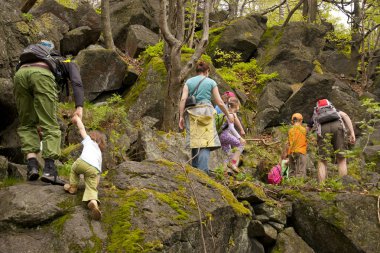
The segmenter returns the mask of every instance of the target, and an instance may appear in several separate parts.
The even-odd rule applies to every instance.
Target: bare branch
[[[203,32],[201,40],[200,40],[195,49],[195,51],[191,58],[186,64],[182,70],[181,73],[180,78],[181,82],[183,81],[189,72],[190,72],[194,65],[205,51],[209,36],[209,20],[210,4],[210,0],[205,0],[204,7],[203,28]]]
[[[288,23],[290,20],[290,19],[297,9],[302,5],[305,0],[300,0],[298,4],[290,11],[287,17],[287,18],[283,24],[282,27],[285,27]]]
[[[170,46],[174,46],[174,45],[179,43],[181,42],[177,40],[170,31],[167,20],[167,0],[160,0],[160,4],[159,21],[159,25],[163,36],[165,40]]]
[[[283,5],[287,2],[287,0],[283,0],[280,4],[273,6],[265,10],[261,13],[259,14],[261,15],[265,15],[269,13],[274,11]]]

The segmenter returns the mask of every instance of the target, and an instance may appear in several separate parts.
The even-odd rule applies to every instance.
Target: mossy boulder
[[[293,214],[292,218],[295,230],[316,252],[363,252],[374,253],[380,251],[380,246],[377,239],[380,238],[380,229],[377,218],[377,197],[368,195],[342,193],[338,194],[330,193],[304,193],[300,192],[293,196],[296,200],[293,204]]]
[[[120,251],[128,249],[132,252],[142,252],[162,251],[171,252],[195,252],[202,251],[202,241],[199,224],[200,218],[204,223],[204,231],[209,230],[204,235],[207,251],[214,252],[245,252],[251,246],[247,234],[248,218],[250,211],[237,201],[230,191],[225,187],[214,181],[201,171],[188,166],[182,167],[166,160],[155,162],[125,162],[109,172],[107,178],[116,187],[107,191],[104,202],[107,207],[105,214],[105,221],[109,227],[107,249],[113,252],[114,248]]]
[[[210,42],[208,47],[205,51],[214,58],[215,56],[215,50],[219,49],[226,52],[234,51],[232,52],[240,53],[243,61],[247,61],[255,55],[260,39],[266,28],[267,18],[256,14],[235,20],[223,27],[215,28],[210,30]]]
[[[289,227],[284,230],[280,233],[278,235],[275,246],[272,250],[271,253],[275,253],[279,252],[284,253],[314,253],[314,250],[304,241],[302,239],[295,231],[293,227]]]
[[[30,11],[32,15],[37,17],[46,13],[51,13],[63,20],[68,25],[70,30],[83,26],[88,26],[92,29],[96,31],[101,31],[101,24],[100,17],[92,6],[88,1],[71,1],[49,0],[43,0],[40,4],[36,4]]]
[[[135,85],[129,90],[125,96],[126,103],[128,111],[128,119],[133,122],[141,119],[145,116],[149,116],[158,119],[161,125],[163,115],[164,101],[166,94],[165,90],[167,81],[165,65],[162,59],[158,57],[154,57],[145,65],[143,71],[139,77]]]
[[[279,27],[275,26],[266,30],[261,39],[258,51],[258,63],[264,67],[264,71],[268,73],[278,72],[281,80],[290,83],[298,83],[303,81],[310,75],[314,68],[313,61],[317,58],[325,43],[324,35],[328,32],[327,26],[310,24],[303,22],[293,22],[284,27]]]
[[[352,73],[353,65],[354,65],[350,59],[349,58],[349,57],[342,53],[336,51],[330,50],[326,51],[322,51],[320,55],[319,54],[318,59],[321,65],[322,70],[340,75],[349,76],[351,76],[355,73]]]
[[[81,51],[75,59],[76,62],[79,67],[85,94],[85,99],[92,101],[98,98],[101,98],[102,93],[108,93],[117,91],[122,87],[122,83],[127,70],[128,65],[115,51],[106,49],[99,47],[93,47]]]

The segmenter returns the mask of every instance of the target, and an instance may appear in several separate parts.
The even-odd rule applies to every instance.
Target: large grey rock
[[[375,145],[373,146],[367,146],[363,153],[365,158],[365,160],[367,163],[374,162],[376,165],[376,171],[380,173],[380,145]]]
[[[350,117],[353,122],[359,121],[363,116],[363,109],[358,100],[358,96],[347,83],[343,80],[338,79],[331,75],[324,74],[324,75],[313,73],[313,75],[306,80],[301,86],[283,105],[280,110],[279,117],[268,124],[268,126],[276,126],[284,122],[290,123],[290,118],[293,113],[298,112],[302,114],[305,122],[310,121],[317,98],[326,98],[330,100],[338,110],[346,112]]]
[[[162,161],[161,163],[135,162],[125,162],[108,173],[108,179],[120,191],[107,196],[107,202],[113,203],[114,208],[107,212],[105,219],[110,221],[111,229],[108,235],[110,248],[116,243],[113,239],[116,233],[122,230],[115,230],[126,221],[115,216],[121,212],[129,214],[126,218],[130,226],[122,229],[126,232],[138,229],[144,232],[140,245],[144,247],[147,243],[157,241],[161,243],[161,250],[168,252],[197,252],[203,250],[199,227],[199,218],[205,219],[208,212],[214,219],[206,221],[206,227],[212,228],[204,234],[207,252],[250,252],[250,241],[247,235],[248,220],[249,211],[241,206],[233,196],[231,192],[223,186],[215,182],[201,171],[187,167],[187,177],[184,169],[173,163]],[[196,189],[197,202],[202,211],[200,218],[198,215],[197,207],[193,204],[192,189]],[[117,249],[122,250],[132,245],[124,244]],[[189,183],[193,184],[191,189]]]
[[[295,232],[293,227],[289,227],[280,233],[279,232],[275,246],[271,252],[293,253],[314,253],[314,250],[304,241],[302,239],[299,235]]]
[[[235,20],[225,27],[226,28],[215,30],[218,32],[212,32],[210,35],[210,43],[206,51],[213,57],[215,57],[215,50],[218,48],[223,51],[228,52],[233,51],[241,54],[242,61],[248,61],[255,54],[260,41],[260,39],[266,28],[267,18],[263,16],[257,15],[252,15]]]
[[[158,33],[158,26],[155,17],[156,12],[159,8],[159,2],[154,0],[110,0],[110,12],[112,32],[114,39],[115,45],[124,51],[126,45],[126,41],[128,32],[128,27],[137,24],[142,25],[151,30]]]
[[[96,43],[100,35],[100,31],[94,30],[92,29],[88,26],[82,26],[69,31],[70,32],[66,33],[61,41],[60,50],[61,54],[66,55],[70,54],[73,55],[77,55],[79,51],[83,49],[92,44]]]
[[[338,194],[325,192],[327,193],[300,193],[294,203],[292,220],[294,221],[294,227],[297,233],[317,252],[349,252],[361,252],[374,253],[380,251],[380,246],[378,238],[380,238],[380,230],[377,218],[377,196],[364,195],[353,193],[344,193]]]
[[[238,200],[242,201],[246,200],[247,201],[252,205],[260,204],[264,202],[268,198],[265,193],[263,187],[254,183],[249,182],[245,182],[240,184],[233,188],[234,195],[235,195]]]
[[[279,222],[277,223],[286,224],[287,219],[285,210],[281,209],[281,208],[264,203],[254,206],[255,214],[268,216],[270,221]]]
[[[127,65],[115,51],[95,47],[81,51],[75,59],[80,71],[84,88],[85,95],[85,99],[92,101],[94,100],[104,92],[108,92],[115,91],[121,88],[123,80],[127,70]]]
[[[270,225],[269,224],[265,224],[263,225],[264,229],[264,236],[260,238],[259,239],[260,242],[267,246],[272,245],[276,242],[277,236],[278,235],[277,230]]]
[[[166,70],[163,61],[159,58],[153,58],[150,62],[146,64],[143,71],[139,77],[135,85],[130,89],[126,95],[127,106],[128,112],[128,119],[133,122],[141,119],[145,116],[149,116],[155,118],[159,120],[158,125],[161,125],[164,111],[163,110],[164,105],[165,89],[167,80],[166,75]]]
[[[304,81],[309,76],[310,76],[314,68],[314,61],[323,47],[325,42],[324,37],[328,30],[324,25],[312,25],[301,22],[293,22],[288,24],[285,28],[279,27],[273,27],[266,30],[261,39],[258,52],[259,52],[258,61],[260,65],[264,66],[264,71],[268,73],[274,72],[278,72],[281,80],[290,83],[299,83]]]
[[[149,160],[154,161],[160,159],[166,159],[173,162],[186,163],[190,158],[190,154],[189,150],[186,150],[183,144],[185,141],[183,134],[179,133],[167,133],[156,131],[153,127],[158,121],[158,120],[147,116],[142,119],[142,128],[139,132],[141,145],[141,152],[137,152],[142,156],[140,160]]]
[[[4,129],[12,123],[17,116],[17,110],[13,92],[13,84],[11,79],[5,78],[0,78],[0,94],[3,94],[0,98],[0,114],[3,115],[0,125],[0,131],[4,130]]]
[[[8,176],[8,161],[6,157],[2,156],[0,156],[0,180],[3,180],[7,178]]]
[[[353,65],[349,58],[345,55],[336,51],[329,50],[327,51],[322,51],[318,59],[321,65],[322,70],[325,71],[341,75],[349,76],[353,75],[351,64],[353,67]]]
[[[31,9],[30,13],[37,17],[46,13],[51,13],[58,17],[68,24],[70,30],[83,26],[88,26],[92,29],[97,31],[101,31],[101,24],[100,17],[88,1],[66,1],[63,3],[57,0],[44,0],[41,4],[37,4]]]
[[[0,232],[11,228],[22,227],[34,227],[40,225],[41,223],[48,222],[58,217],[62,216],[66,212],[65,208],[60,207],[60,205],[65,199],[65,194],[61,187],[36,182],[36,184],[24,184],[12,186],[1,190],[0,195],[1,202],[0,209]]]
[[[257,108],[258,112],[255,119],[255,131],[259,132],[263,130],[268,124],[278,116],[281,108],[284,104],[287,99],[292,95],[293,91],[291,87],[287,84],[279,81],[274,81],[276,82],[271,82],[267,84],[260,96],[258,101]]]
[[[128,32],[125,49],[128,55],[135,58],[143,51],[149,46],[157,44],[159,41],[159,36],[144,26],[140,25],[132,25],[128,28]]]

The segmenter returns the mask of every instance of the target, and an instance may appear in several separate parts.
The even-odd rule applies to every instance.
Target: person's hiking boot
[[[52,159],[46,158],[45,161],[45,165],[43,170],[43,174],[41,177],[41,181],[42,181],[46,183],[50,183],[54,185],[59,185],[63,186],[65,185],[65,181],[64,181],[58,177],[58,173],[55,167],[54,160]]]
[[[73,186],[69,184],[65,184],[64,186],[64,190],[69,193],[72,194],[76,194],[77,190],[77,187],[75,186]]]
[[[241,172],[240,171],[236,165],[231,163],[228,163],[227,166],[229,168],[235,173],[237,174]]]
[[[101,212],[98,206],[98,204],[96,200],[90,200],[88,203],[88,207],[90,210],[90,215],[92,219],[96,220],[100,220],[101,218]]]
[[[34,181],[38,179],[39,177],[39,172],[38,168],[39,168],[37,159],[35,158],[29,158],[27,164],[27,180],[30,181]]]

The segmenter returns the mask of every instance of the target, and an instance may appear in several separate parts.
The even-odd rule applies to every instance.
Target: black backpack
[[[38,44],[31,44],[23,50],[20,56],[20,60],[15,70],[17,70],[24,64],[42,61],[46,63],[53,74],[56,82],[62,91],[67,82],[67,76],[65,69],[63,65],[64,58],[60,55],[58,51],[54,50],[42,45]]]

